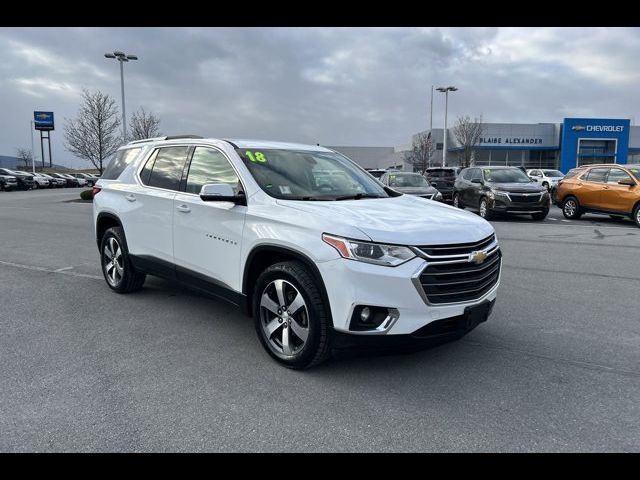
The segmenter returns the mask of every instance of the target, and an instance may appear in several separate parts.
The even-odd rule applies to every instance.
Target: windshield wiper
[[[363,193],[359,193],[352,195],[348,195],[337,197],[336,196],[335,201],[346,200],[357,200],[365,198],[383,198],[382,196],[378,195]]]

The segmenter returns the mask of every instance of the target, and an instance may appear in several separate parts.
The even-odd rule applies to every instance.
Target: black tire
[[[488,221],[492,219],[494,216],[493,212],[489,209],[488,204],[488,203],[485,197],[482,197],[480,200],[478,214],[483,218]],[[483,203],[484,205],[484,210],[483,207]]]
[[[577,198],[573,196],[568,196],[570,197],[565,198],[562,203],[562,207],[563,215],[568,219],[579,219],[582,215],[582,211]],[[573,205],[573,207],[570,206]]]
[[[545,219],[549,212],[548,208],[547,210],[543,211],[544,212],[535,213],[531,215],[532,219],[536,221],[541,221]]]
[[[635,208],[633,212],[633,219],[636,225],[636,226],[640,227],[640,202]]]
[[[265,350],[277,361],[288,368],[297,369],[305,369],[321,363],[331,355],[331,329],[329,311],[329,307],[323,300],[320,289],[314,277],[303,263],[296,261],[287,261],[272,265],[262,272],[256,282],[253,294],[252,310],[257,334]],[[297,289],[305,303],[306,310],[302,312],[308,330],[307,337],[298,350],[289,355],[285,355],[273,342],[277,341],[277,336],[284,334],[283,327],[277,327],[269,337],[263,325],[280,318],[278,314],[265,313],[269,310],[261,306],[263,293],[268,295],[273,283],[278,280],[282,280]],[[287,325],[287,320],[280,322],[283,326]],[[286,298],[285,306],[289,300],[293,298]],[[269,315],[275,316],[269,321]]]
[[[136,270],[133,266],[130,259],[123,228],[121,227],[113,227],[106,230],[102,238],[100,246],[100,258],[103,275],[108,286],[117,293],[130,293],[141,289],[144,283],[146,278],[145,274]],[[117,262],[119,267],[121,267],[121,273],[114,267],[108,270],[109,261],[114,261],[114,257],[109,257],[107,251],[112,248],[111,239],[113,238],[120,249],[120,261]],[[111,276],[109,272],[113,272]],[[119,279],[117,278],[119,273]]]
[[[464,205],[461,200],[458,193],[454,193],[452,201],[452,203],[454,207],[463,209],[465,208]]]

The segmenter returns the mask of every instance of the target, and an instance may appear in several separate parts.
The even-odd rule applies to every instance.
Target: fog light
[[[360,320],[364,323],[365,323],[369,320],[371,313],[371,311],[369,307],[364,307],[361,311],[360,316]]]

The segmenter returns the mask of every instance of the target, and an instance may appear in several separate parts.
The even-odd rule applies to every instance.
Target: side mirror
[[[475,179],[471,179],[471,183],[479,184],[483,185],[484,184],[483,180],[478,178],[473,178]]]
[[[634,181],[633,180],[629,178],[625,178],[618,181],[618,184],[630,186],[634,186],[636,185]]]
[[[231,202],[240,205],[246,205],[246,196],[242,193],[235,195],[231,186],[227,184],[206,184],[202,186],[200,193],[200,198],[204,201],[220,201]]]

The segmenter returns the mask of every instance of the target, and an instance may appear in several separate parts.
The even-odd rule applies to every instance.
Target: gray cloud
[[[105,52],[118,49],[137,54],[141,60],[124,65],[128,113],[141,106],[160,114],[163,133],[195,133],[208,136],[264,138],[336,145],[407,145],[412,134],[428,127],[429,89],[432,84],[454,84],[461,89],[450,96],[450,119],[465,113],[497,122],[556,122],[567,116],[633,117],[638,107],[637,86],[640,80],[639,29],[531,28],[7,28],[0,30],[0,111],[0,154],[13,155],[17,146],[29,147],[29,122],[35,109],[55,111],[57,128],[53,133],[54,161],[75,166],[84,165],[63,149],[63,120],[76,114],[82,87],[111,93],[120,105],[119,65],[102,57]],[[434,103],[434,125],[443,123],[443,99],[437,94]]]

